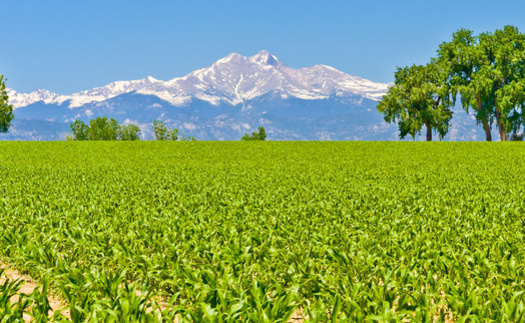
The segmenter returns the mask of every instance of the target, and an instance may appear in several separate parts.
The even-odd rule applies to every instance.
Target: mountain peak
[[[157,82],[160,81],[151,76],[147,76],[145,80],[151,83]]]
[[[281,63],[276,57],[265,50],[261,50],[259,53],[249,58],[250,61],[258,64],[263,65],[277,66],[281,64]]]
[[[215,62],[215,64],[227,63],[232,61],[236,61],[244,59],[246,59],[245,57],[237,53],[230,53],[229,55]]]
[[[50,91],[45,89],[40,89],[40,88],[31,93],[31,95],[38,96],[36,97],[49,98],[55,96],[56,96],[56,94]]]
[[[105,86],[67,95],[60,95],[44,90],[39,90],[29,94],[19,93],[14,92],[10,93],[10,102],[17,108],[41,101],[47,104],[61,104],[66,102],[71,109],[95,102],[102,102],[123,94],[133,92],[146,95],[153,95],[175,106],[183,106],[195,99],[208,102],[217,107],[224,102],[234,106],[273,93],[281,93],[283,98],[290,97],[307,100],[322,99],[328,99],[334,95],[343,98],[359,96],[378,101],[388,89],[388,85],[374,82],[350,75],[325,65],[319,65],[297,69],[289,68],[266,50],[262,50],[255,55],[247,57],[237,53],[232,53],[217,61],[209,67],[194,71],[183,77],[175,78],[168,81],[157,80],[151,76],[139,80],[114,82]]]

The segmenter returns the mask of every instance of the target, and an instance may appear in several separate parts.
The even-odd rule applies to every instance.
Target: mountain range
[[[265,50],[255,55],[248,57],[233,53],[217,61],[209,67],[197,70],[187,75],[166,81],[158,80],[150,76],[140,80],[114,82],[105,86],[68,95],[61,95],[42,89],[26,94],[7,89],[10,101],[15,108],[15,118],[8,134],[0,135],[0,139],[25,140],[63,140],[69,132],[69,123],[76,119],[87,121],[92,118],[103,116],[112,117],[123,123],[135,123],[141,128],[143,139],[151,139],[151,125],[155,119],[163,120],[166,124],[200,140],[238,140],[245,133],[250,133],[260,126],[264,126],[270,140],[397,140],[397,125],[384,123],[382,115],[376,111],[376,104],[386,92],[390,84],[380,83],[347,74],[332,67],[324,65],[295,69],[284,64]],[[445,140],[484,140],[484,132],[476,124],[473,117],[460,109],[456,109],[451,130]]]

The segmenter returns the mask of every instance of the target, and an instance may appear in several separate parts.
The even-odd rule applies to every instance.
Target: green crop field
[[[34,321],[125,322],[286,322],[298,319],[313,322],[436,322],[441,321],[510,322],[525,321],[525,144],[514,143],[222,142],[0,142],[0,262],[33,278],[44,286],[13,304],[9,299],[21,286],[9,281],[0,286],[0,322],[19,322],[23,311],[35,317]],[[64,300],[71,313],[66,317],[57,311],[49,319],[47,297],[52,294]]]

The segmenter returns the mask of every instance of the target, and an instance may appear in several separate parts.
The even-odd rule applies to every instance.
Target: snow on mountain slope
[[[158,80],[150,76],[142,80],[124,81],[119,81],[100,87],[68,95],[61,95],[45,90],[38,90],[28,94],[18,93],[11,89],[7,89],[11,104],[17,109],[37,102],[43,102],[47,104],[62,104],[67,102],[69,109],[77,108],[89,103],[105,101],[123,94],[134,92],[142,94],[155,96],[176,106],[185,106],[195,99],[208,102],[216,106],[226,103],[232,105],[243,105],[247,102],[271,92],[276,93],[283,98],[296,98],[306,100],[326,99],[330,97],[342,98],[358,96],[378,101],[387,90],[388,84],[378,83],[344,73],[326,65],[318,65],[311,67],[296,69],[286,66],[275,57],[266,51],[262,51],[255,55],[248,57],[233,53],[217,61],[209,67],[197,70],[185,76],[166,81]]]
[[[29,94],[19,93],[11,89],[7,89],[8,95],[10,99],[10,103],[16,108],[23,107],[34,103],[43,101],[47,104],[61,104],[67,101],[70,101],[69,107],[74,108],[79,107],[87,103],[104,101],[122,94],[136,91],[142,88],[146,88],[154,86],[155,83],[164,83],[161,81],[157,80],[150,76],[142,80],[126,81],[119,81],[111,83],[103,87],[98,87],[93,89],[80,92],[69,95],[61,95],[45,90],[40,89]]]

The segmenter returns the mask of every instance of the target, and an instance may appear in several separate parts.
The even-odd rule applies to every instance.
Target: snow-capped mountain
[[[222,103],[227,103],[233,105],[242,104],[270,92],[277,92],[284,98],[292,97],[306,100],[317,99],[326,99],[332,95],[343,97],[358,95],[367,98],[378,100],[387,90],[388,84],[374,82],[358,77],[349,75],[325,65],[318,65],[306,68],[294,69],[283,64],[277,58],[266,51],[262,51],[255,55],[248,57],[233,53],[224,58],[217,61],[210,67],[197,70],[185,76],[166,81],[158,80],[150,76],[142,80],[124,81],[117,81],[105,86],[69,95],[59,95],[46,90],[40,90],[27,94],[18,93],[11,89],[7,90],[11,103],[17,108],[29,105],[41,101],[47,104],[61,104],[69,100],[68,108],[76,108],[92,102],[101,102],[125,93],[135,92],[139,94],[153,95],[176,106],[182,106],[195,98],[218,106]]]
[[[79,118],[86,121],[94,117],[106,115],[122,122],[135,122],[142,127],[144,136],[148,137],[151,123],[156,119],[162,119],[167,123],[201,139],[217,139],[238,140],[244,133],[263,125],[268,129],[269,139],[350,140],[393,140],[397,139],[396,126],[384,124],[382,116],[375,109],[377,102],[387,91],[389,84],[373,82],[359,77],[350,75],[328,66],[322,65],[296,69],[288,67],[267,51],[262,51],[255,55],[248,57],[233,53],[217,61],[209,67],[197,70],[185,76],[164,81],[149,77],[139,80],[114,82],[105,86],[68,95],[62,95],[39,89],[27,95],[8,88],[9,102],[15,106],[15,118],[10,134],[2,136],[13,139],[32,139],[49,140],[65,138],[70,122]],[[471,139],[473,134],[458,130],[454,132],[459,139]]]

